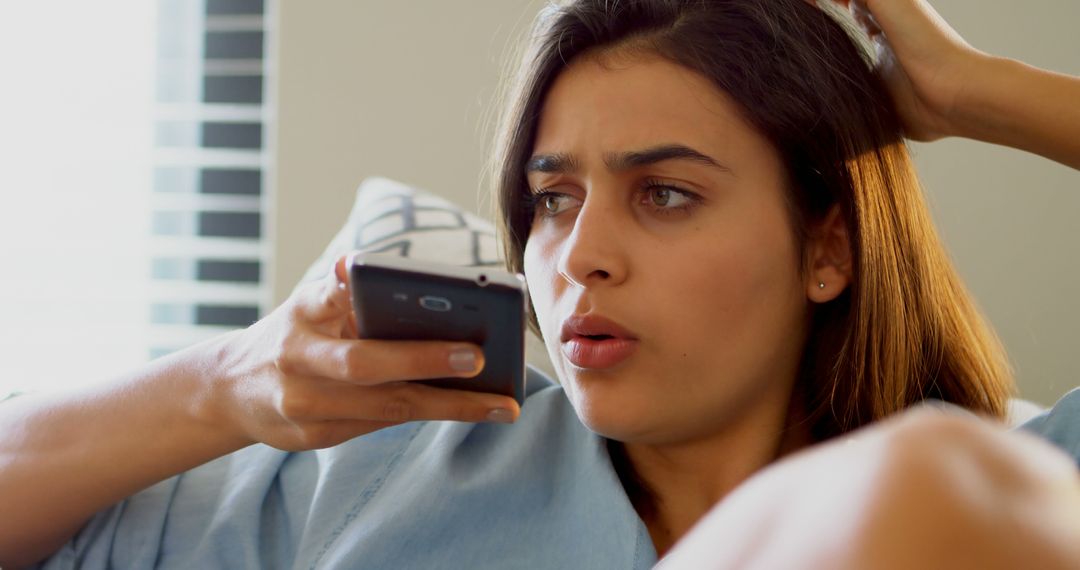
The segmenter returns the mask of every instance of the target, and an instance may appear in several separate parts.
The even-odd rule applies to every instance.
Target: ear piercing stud
[[[825,287],[825,283],[823,282],[819,282],[819,289],[824,289]]]

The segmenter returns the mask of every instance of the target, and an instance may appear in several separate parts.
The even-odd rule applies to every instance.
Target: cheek
[[[719,357],[729,362],[767,351],[786,336],[800,319],[801,286],[798,281],[796,252],[783,219],[777,220],[771,218],[766,221],[725,226],[727,231],[708,240],[710,247],[695,248],[680,257],[684,262],[663,272],[663,282],[654,285],[668,289],[672,314],[680,314],[681,318],[671,319],[670,337],[684,346],[693,345],[700,347],[698,354]]]
[[[551,245],[544,238],[542,234],[537,233],[529,236],[523,255],[524,272],[531,301],[539,323],[546,339],[550,337],[548,327],[546,322],[552,311],[555,295],[555,287],[557,272]]]

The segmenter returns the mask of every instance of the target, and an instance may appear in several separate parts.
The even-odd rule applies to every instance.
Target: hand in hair
[[[904,122],[906,135],[913,140],[928,141],[958,134],[958,128],[951,122],[961,94],[970,81],[968,77],[977,66],[977,60],[986,56],[972,47],[958,35],[925,0],[836,0],[837,4],[847,7],[877,48],[879,70],[888,85],[898,110]]]
[[[961,136],[1027,150],[1080,170],[1080,104],[1080,78],[1041,70],[1010,59],[992,56],[973,48],[950,27],[926,0],[834,0],[849,9],[877,47],[879,71],[885,79],[904,124],[906,136],[914,140],[929,141],[949,136]]]

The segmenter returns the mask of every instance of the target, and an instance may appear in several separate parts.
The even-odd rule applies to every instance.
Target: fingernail
[[[476,356],[474,350],[467,348],[460,348],[452,351],[449,358],[449,365],[453,370],[461,372],[471,372],[476,370]]]
[[[513,423],[514,419],[513,412],[507,409],[501,408],[495,408],[488,412],[487,419],[489,422],[504,423]]]

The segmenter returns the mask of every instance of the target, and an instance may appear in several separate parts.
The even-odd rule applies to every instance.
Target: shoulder
[[[1020,425],[1018,429],[1036,434],[1052,443],[1066,452],[1080,465],[1080,388],[1076,388],[1065,395],[1050,409]]]

